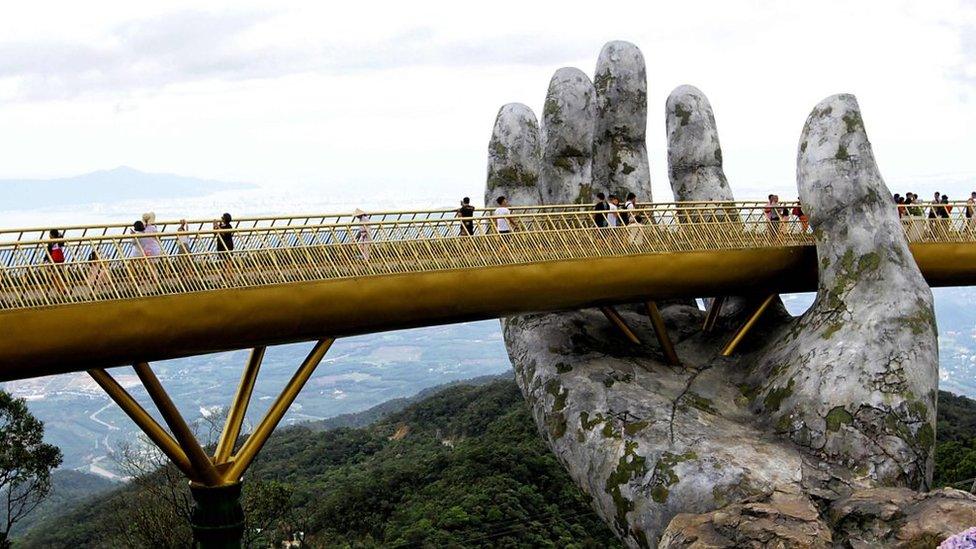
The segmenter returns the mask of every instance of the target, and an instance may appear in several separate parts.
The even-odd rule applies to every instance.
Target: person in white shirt
[[[508,207],[508,202],[506,196],[501,196],[496,199],[498,206],[494,211],[493,215],[495,218],[495,224],[497,232],[501,234],[507,234],[512,232],[512,224],[507,216],[512,214]]]
[[[636,210],[636,194],[632,192],[629,192],[626,197],[625,209],[628,211],[624,215],[625,224],[627,225],[638,224],[641,222],[637,219],[637,215],[633,212]]]
[[[618,212],[619,208],[619,198],[615,195],[610,195],[609,200],[609,210],[607,215],[608,225],[610,228],[622,226],[620,215]]]

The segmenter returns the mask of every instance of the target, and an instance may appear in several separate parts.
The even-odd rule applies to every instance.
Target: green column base
[[[240,500],[242,483],[216,487],[208,487],[192,484],[190,488],[195,504],[192,512],[191,523],[196,547],[203,549],[239,549],[242,545],[242,537],[244,530],[244,514]]]

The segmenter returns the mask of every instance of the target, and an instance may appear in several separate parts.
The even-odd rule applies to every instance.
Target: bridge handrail
[[[33,234],[46,235],[50,229],[57,229],[65,233],[81,231],[85,237],[88,232],[103,231],[99,236],[108,235],[111,230],[126,230],[132,227],[132,223],[99,224],[14,228],[0,228],[0,242],[22,240],[23,236]],[[321,213],[280,216],[275,215],[242,217],[232,220],[233,228],[249,228],[244,226],[250,224],[250,228],[258,227],[261,222],[279,223],[287,222],[290,227],[292,222],[305,219],[305,224],[312,220],[320,220],[319,224],[325,224],[326,219],[335,219],[337,224],[343,219],[351,219],[355,217],[353,212],[325,214]],[[426,215],[425,219],[443,219],[454,215],[458,208],[447,209],[411,210],[384,210],[365,212],[372,218],[386,219],[397,215],[397,220],[417,220],[401,218],[408,216]],[[579,204],[521,206],[510,206],[512,212],[541,212],[580,211],[593,207],[591,203]],[[711,201],[687,201],[685,202],[645,203],[641,207],[652,207],[660,209],[715,204]],[[202,227],[212,224],[216,219],[196,219],[186,219],[188,226]],[[163,232],[169,227],[179,227],[179,220],[164,220],[154,223]],[[759,201],[734,201],[729,203],[745,206],[765,204]],[[475,207],[476,213],[482,214],[493,211],[494,207],[483,208]],[[13,235],[18,237],[13,240],[9,239]],[[442,217],[430,217],[438,214]],[[40,237],[33,240],[44,239]]]
[[[176,232],[102,235],[54,239],[67,247],[66,263],[53,264],[47,248],[50,239],[0,243],[0,310],[133,298],[297,282],[449,269],[477,268],[568,259],[596,258],[621,255],[810,245],[813,240],[806,222],[791,213],[775,224],[767,220],[765,203],[728,203],[660,204],[623,212],[644,217],[644,224],[604,229],[596,228],[593,216],[609,212],[592,210],[592,205],[572,206],[561,212],[546,207],[526,214],[529,207],[505,216],[517,228],[514,233],[503,235],[494,230],[498,216],[484,215],[470,219],[456,217],[253,227]],[[976,242],[976,229],[962,207],[947,219],[907,218],[903,224],[910,241]],[[222,233],[234,233],[235,249],[229,252],[218,250],[218,239]],[[142,246],[145,239],[158,241],[162,254],[143,258]],[[475,235],[461,234],[462,223],[469,221],[476,225]],[[778,207],[792,211],[793,203],[781,203]],[[94,260],[85,259],[91,251],[97,252]]]
[[[123,233],[83,236],[66,236],[59,238],[46,237],[30,240],[0,241],[0,249],[13,246],[33,246],[55,242],[67,243],[155,237],[156,238],[205,235],[212,236],[222,233],[239,234],[253,232],[284,232],[330,228],[358,228],[362,226],[377,227],[388,225],[409,226],[421,226],[440,223],[456,227],[467,219],[483,223],[500,217],[518,220],[552,217],[576,216],[580,219],[590,219],[599,214],[608,214],[606,210],[600,211],[592,209],[592,205],[588,203],[586,209],[581,205],[543,207],[539,210],[550,210],[558,208],[573,208],[566,211],[550,211],[523,213],[537,208],[533,207],[509,208],[514,213],[503,216],[493,216],[493,209],[482,209],[475,211],[482,214],[471,218],[451,217],[415,219],[374,219],[367,213],[368,221],[348,221],[299,225],[239,226],[229,229],[202,228],[184,231],[164,231],[157,222],[158,232],[141,234],[129,231],[131,225],[117,226],[127,231]],[[717,202],[687,202],[670,204],[668,209],[657,204],[652,207],[642,207],[631,210],[620,209],[620,213],[632,213],[636,215],[658,214],[655,218],[663,217],[659,214],[691,215],[717,211],[727,212],[734,210],[741,212],[748,211],[750,215],[759,216],[763,213],[763,203]],[[780,203],[780,209],[791,209],[796,203]],[[35,230],[18,230],[8,230],[8,232],[26,232]],[[261,218],[266,219],[299,219],[291,217],[287,218]],[[200,223],[209,226],[213,221]],[[456,210],[443,211],[453,214]],[[669,220],[675,217],[662,216]],[[704,219],[698,222],[708,222]]]

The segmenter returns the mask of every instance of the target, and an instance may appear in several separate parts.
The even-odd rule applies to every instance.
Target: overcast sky
[[[648,64],[648,149],[657,200],[669,199],[663,113],[666,95],[679,84],[695,84],[708,95],[716,113],[729,179],[740,198],[760,196],[768,189],[795,197],[795,151],[806,113],[823,97],[838,92],[856,93],[883,174],[893,190],[943,188],[957,193],[976,185],[972,156],[976,140],[976,2],[952,0],[854,2],[834,1],[528,2],[387,2],[213,2],[167,1],[152,8],[142,2],[21,2],[5,4],[0,22],[0,178],[64,176],[117,166],[299,189],[310,186],[357,195],[397,191],[416,196],[479,195],[484,183],[487,144],[496,110],[505,102],[524,102],[539,114],[550,76],[557,68],[573,64],[591,75],[601,46],[613,38],[631,41],[641,48]]]

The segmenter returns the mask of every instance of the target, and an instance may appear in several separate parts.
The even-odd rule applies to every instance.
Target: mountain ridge
[[[203,196],[215,192],[255,188],[253,184],[241,182],[230,182],[165,173],[147,172],[127,166],[119,166],[115,168],[94,171],[78,175],[54,178],[16,178],[0,179],[0,190],[4,197],[0,210],[26,209],[91,203],[116,202],[124,200]],[[86,198],[82,201],[78,200],[79,195]]]

